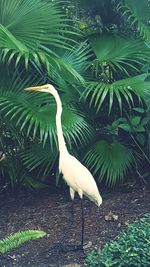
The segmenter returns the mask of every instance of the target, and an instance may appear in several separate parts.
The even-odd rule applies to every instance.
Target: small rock
[[[139,199],[135,199],[131,201],[132,204],[137,202]]]
[[[127,226],[130,224],[129,220],[128,220],[123,223]]]

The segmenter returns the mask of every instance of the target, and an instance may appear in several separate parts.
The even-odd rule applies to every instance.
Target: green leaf
[[[130,24],[132,26],[136,29],[140,36],[144,38],[146,41],[150,41],[150,31],[148,23],[150,15],[150,10],[149,1],[147,0],[140,1],[134,0],[123,0],[125,1],[120,1],[120,3],[118,5],[118,9],[122,14],[123,16],[127,18],[127,20]]]
[[[5,238],[1,240],[0,241],[0,253],[5,253],[15,248],[16,248],[29,241],[32,240],[44,237],[47,234],[43,231],[39,230],[24,230],[26,231],[22,231],[12,234]]]
[[[150,122],[150,118],[148,113],[148,115],[142,119],[141,124],[144,125],[148,124]]]
[[[55,52],[58,48],[64,50],[72,50],[77,43],[74,39],[74,35],[79,36],[79,32],[73,28],[63,12],[59,1],[49,1],[43,2],[40,0],[25,0],[27,1],[17,0],[12,1],[10,0],[5,1],[1,0],[0,5],[0,57],[8,63],[12,61],[14,62],[16,67],[20,61],[26,69],[32,64],[35,68],[39,67],[43,68],[43,63],[46,68],[48,73],[50,74],[51,70],[58,67],[66,70],[77,79],[84,80],[70,65],[70,68],[62,61],[60,56]]]
[[[145,62],[147,62],[149,51],[149,50],[145,44],[140,40],[136,40],[129,37],[118,34],[105,33],[100,36],[97,36],[97,37],[90,40],[91,45],[97,59],[96,59],[95,64],[97,64],[97,60],[98,60],[99,64],[105,68],[107,65],[112,70],[116,72],[122,72],[129,76],[130,70],[134,70],[140,72],[141,66]]]
[[[144,109],[139,107],[136,107],[132,109],[136,111],[139,113],[144,113],[146,111]]]
[[[128,132],[131,132],[132,130],[129,124],[127,123],[122,123],[120,124],[119,124],[118,128],[120,128]]]
[[[141,118],[140,116],[135,116],[131,118],[130,121],[133,126],[138,126],[140,124]]]
[[[149,247],[150,225],[150,214],[146,214],[142,219],[131,224],[117,236],[114,240],[109,242],[98,252],[96,248],[88,253],[86,261],[87,266],[92,267],[126,267],[124,266],[133,267],[145,267],[149,266],[150,258]]]
[[[20,81],[20,78],[14,75],[13,79],[7,82],[5,80],[4,84],[1,84],[0,91],[0,102],[1,114],[11,122],[18,127],[19,130],[29,135],[33,138],[37,137],[42,139],[43,144],[49,140],[52,147],[55,147],[57,143],[57,135],[55,119],[56,111],[56,105],[49,94],[47,98],[47,93],[43,94],[36,92],[31,93],[27,93],[22,89],[28,87],[28,81]],[[80,146],[81,143],[87,143],[93,134],[92,128],[86,120],[83,114],[73,106],[67,105],[66,106],[64,102],[62,117],[62,125],[64,136],[69,147],[73,145]]]
[[[85,159],[85,164],[90,168],[93,173],[94,174],[98,176],[100,180],[104,180],[105,184],[109,186],[115,186],[118,182],[123,181],[129,170],[134,163],[134,157],[131,149],[128,148],[123,145],[117,141],[114,141],[110,144],[104,140],[103,140],[96,142],[87,153],[85,156],[84,161]]]
[[[44,180],[44,179],[52,169],[56,161],[56,159],[58,155],[58,151],[57,151],[55,146],[51,147],[50,142],[46,142],[44,148],[42,143],[31,142],[33,143],[29,145],[31,146],[27,146],[21,154],[21,158],[22,158],[24,164],[29,172],[36,170],[37,172],[37,177],[40,177],[40,180]],[[28,185],[29,183],[32,187],[36,183],[40,185],[38,180],[29,179]],[[28,181],[26,177],[25,176],[24,180]]]
[[[84,96],[85,100],[90,97],[90,105],[94,104],[93,105],[97,108],[98,113],[102,105],[106,99],[107,95],[110,94],[109,101],[109,113],[111,112],[113,105],[114,101],[117,102],[117,103],[121,113],[122,111],[123,105],[122,101],[126,101],[127,104],[129,108],[134,105],[134,100],[136,104],[136,102],[135,93],[140,102],[140,100],[144,97],[144,91],[149,90],[150,86],[150,83],[147,81],[145,81],[147,74],[144,74],[116,81],[115,81],[110,84],[102,82],[93,82],[93,81],[85,83],[86,88],[83,93],[83,98]]]
[[[144,145],[144,144],[146,140],[146,139],[144,134],[139,134],[139,132],[136,136],[137,141],[142,145]]]

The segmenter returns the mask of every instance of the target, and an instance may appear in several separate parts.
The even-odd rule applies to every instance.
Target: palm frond
[[[100,73],[101,69],[101,68],[105,68],[107,66],[114,72],[119,72],[120,74],[123,73],[128,76],[130,75],[131,70],[134,71],[139,72],[141,71],[141,67],[147,60],[149,52],[149,50],[145,44],[140,40],[134,39],[129,38],[129,37],[118,34],[116,34],[106,33],[94,39],[90,40],[91,45],[94,52],[96,56],[96,59],[92,62],[97,70],[98,74]]]
[[[13,62],[16,67],[20,62],[27,68],[31,64],[42,68],[43,63],[49,75],[53,69],[63,69],[69,72],[78,80],[83,80],[79,74],[70,66],[70,69],[59,57],[56,52],[56,48],[59,48],[63,50],[71,50],[77,43],[74,39],[74,34],[79,36],[79,32],[70,26],[67,19],[62,12],[59,1],[54,2],[50,0],[49,2],[38,0],[28,0],[24,1],[20,0],[15,0],[13,1],[9,0],[7,1],[1,1],[0,4],[0,57],[1,61],[5,61],[9,63]]]
[[[57,58],[57,65],[55,64],[52,69],[50,67],[50,76],[52,76],[57,85],[58,83],[62,86],[61,84],[64,84],[64,81],[72,85],[79,83],[82,84],[84,83],[84,73],[86,69],[87,69],[89,65],[88,60],[91,55],[91,51],[90,47],[85,43],[87,42],[80,43],[82,44],[77,45],[69,51],[63,52],[61,56],[61,54],[59,50],[60,58]]]
[[[20,81],[20,78],[15,75],[12,80],[1,85],[0,90],[0,102],[1,112],[2,116],[12,123],[18,127],[19,131],[24,131],[27,136],[31,135],[33,139],[37,137],[45,144],[48,139],[52,147],[57,144],[57,133],[55,124],[56,104],[51,99],[51,95],[48,99],[46,94],[42,94],[37,92],[31,93],[26,93],[23,89],[29,86],[29,81]],[[76,108],[64,105],[63,107],[62,122],[63,131],[67,142],[70,147],[74,144],[77,146],[81,143],[86,143],[88,138],[90,138],[92,134],[92,128],[85,119],[83,114],[79,112]]]
[[[32,142],[30,145],[25,148],[21,154],[21,157],[26,168],[29,172],[33,172],[31,171],[35,170],[37,171],[37,176],[40,177],[40,180],[43,180],[48,174],[52,169],[56,160],[58,153],[58,151],[53,147],[52,149],[49,142],[48,141],[44,147],[42,143],[38,143]]]
[[[70,33],[69,28],[67,24],[67,20],[59,7],[58,2],[53,2],[49,1],[49,2],[38,0],[34,0],[30,1],[30,0],[23,1],[19,0],[20,1],[14,0],[12,4],[11,0],[6,1],[1,1],[0,6],[0,13],[1,15],[0,20],[0,24],[8,30],[17,39],[23,44],[27,47],[32,50],[37,50],[40,44],[43,45],[48,45],[56,47],[58,46],[67,48],[68,44],[66,43],[67,39],[62,33]],[[5,43],[3,43],[2,47],[5,47]],[[7,41],[6,46],[7,48]]]
[[[114,82],[110,84],[109,83],[99,82],[88,82],[86,83],[87,87],[83,93],[83,97],[85,97],[85,99],[90,98],[90,105],[94,105],[96,107],[97,111],[97,113],[100,109],[106,98],[107,96],[109,100],[109,105],[108,103],[109,109],[109,114],[111,111],[113,106],[114,98],[117,102],[121,113],[122,112],[123,104],[124,99],[129,108],[134,105],[135,97],[132,96],[136,94],[140,101],[142,97],[144,94],[144,92],[150,88],[150,83],[147,81],[145,81],[147,74],[143,74],[137,76],[120,80]]]
[[[122,182],[131,166],[134,164],[134,158],[132,150],[126,147],[117,141],[113,141],[112,143],[108,143],[107,141],[103,140],[96,142],[87,153],[85,156],[84,161],[85,159],[85,164],[89,167],[95,176],[97,176],[100,181],[104,181],[105,184],[112,187],[116,185],[117,183]]]
[[[118,9],[122,14],[123,16],[127,18],[127,20],[130,24],[132,26],[136,29],[140,36],[144,38],[144,40],[149,41],[150,41],[150,32],[149,25],[150,9],[150,5],[148,0],[139,1],[133,0],[123,0],[125,1],[120,1],[120,3],[118,5]]]
[[[89,45],[88,46],[86,40],[85,42],[81,42],[79,45],[75,46],[75,48],[70,51],[66,51],[63,55],[62,58],[70,67],[70,65],[74,67],[74,68],[78,73],[82,73],[83,74],[87,68],[88,64],[87,61],[91,56],[91,49]]]

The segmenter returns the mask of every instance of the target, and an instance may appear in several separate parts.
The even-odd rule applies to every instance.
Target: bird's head
[[[50,93],[54,95],[56,91],[56,90],[53,85],[49,84],[46,84],[41,86],[29,87],[24,90],[27,91],[34,91],[45,92]]]

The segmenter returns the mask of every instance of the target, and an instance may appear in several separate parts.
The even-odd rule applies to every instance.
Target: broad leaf
[[[97,175],[99,179],[104,181],[108,186],[115,186],[118,182],[123,181],[129,170],[134,163],[134,157],[131,149],[128,148],[123,145],[117,141],[115,141],[109,144],[109,143],[104,140],[103,140],[96,142],[87,153],[85,157],[85,162],[86,164],[91,170],[96,177]]]
[[[147,61],[147,57],[149,53],[149,50],[144,43],[139,40],[132,39],[126,36],[125,36],[118,34],[113,34],[107,33],[90,40],[90,42],[97,59],[94,62],[95,66],[99,64],[99,68],[102,67],[105,69],[108,65],[112,71],[117,72],[122,72],[129,76],[130,74],[130,70],[135,70],[133,71],[139,72],[142,64]],[[109,77],[109,72],[108,75]]]

